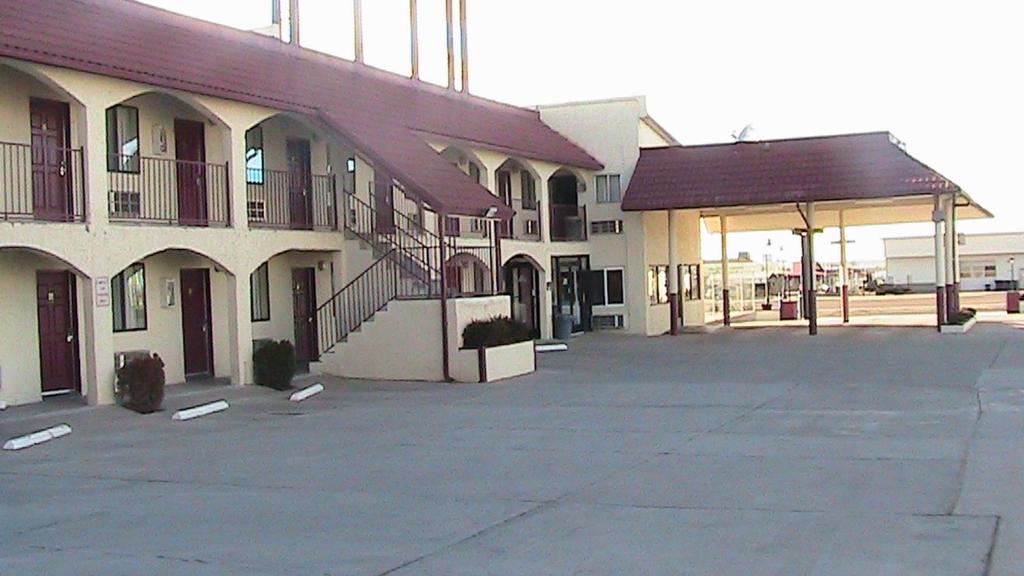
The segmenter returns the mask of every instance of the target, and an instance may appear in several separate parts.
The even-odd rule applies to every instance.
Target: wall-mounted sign
[[[110,306],[110,281],[109,277],[96,277],[94,280],[94,295],[95,305],[99,307],[105,307]]]
[[[158,155],[166,155],[169,149],[168,134],[167,128],[165,126],[158,124],[154,124],[152,128],[152,153]]]
[[[98,294],[98,292],[95,296],[95,303],[97,307],[109,307],[111,302],[109,294]]]
[[[162,278],[161,285],[161,306],[165,308],[171,308],[176,306],[177,296],[177,286],[176,279],[172,278]]]

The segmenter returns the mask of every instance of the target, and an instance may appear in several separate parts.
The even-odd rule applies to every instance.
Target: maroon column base
[[[842,301],[843,323],[849,323],[850,314],[849,313],[850,308],[849,301],[849,292],[848,287],[844,284],[842,287]]]
[[[937,330],[941,331],[941,327],[945,324],[946,320],[945,286],[936,286],[936,302],[937,324]]]
[[[723,289],[723,325],[727,326],[731,326],[730,303],[730,294],[728,289]]]
[[[954,290],[954,301],[955,309],[959,311],[962,309],[960,298],[961,286],[960,282],[956,282],[953,284]]]
[[[669,297],[670,315],[670,328],[669,333],[674,336],[679,334],[680,306],[679,297],[678,293],[671,293],[667,296]]]
[[[953,284],[946,284],[945,289],[946,318],[952,318],[959,309],[956,304]]]

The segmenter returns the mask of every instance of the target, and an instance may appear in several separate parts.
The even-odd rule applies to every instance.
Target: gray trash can
[[[573,323],[573,318],[571,315],[563,314],[559,314],[555,316],[554,331],[554,338],[558,340],[568,340],[571,338]]]

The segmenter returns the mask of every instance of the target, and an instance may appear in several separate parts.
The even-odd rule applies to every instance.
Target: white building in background
[[[959,234],[958,239],[962,290],[969,291],[1002,290],[1010,288],[1012,281],[1016,280],[1019,286],[1022,277],[1021,268],[1024,263],[1024,232],[1009,233],[975,234]],[[908,285],[916,291],[929,292],[934,289],[934,239],[930,236],[884,239],[886,262],[886,276],[888,281],[895,284]]]

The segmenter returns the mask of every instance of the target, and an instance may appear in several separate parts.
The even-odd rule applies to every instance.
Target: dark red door
[[[381,177],[381,180],[374,183],[374,206],[376,217],[376,232],[386,234],[393,233],[395,228],[395,222],[392,187],[390,178]]]
[[[79,391],[78,360],[77,314],[74,276],[68,271],[37,271],[37,301],[39,336],[41,379],[41,389],[44,394],[65,391]]]
[[[206,174],[205,157],[205,135],[203,122],[175,119],[175,148],[177,164],[176,169],[179,223],[192,226],[205,226],[208,222]]]
[[[182,329],[185,371],[186,376],[213,376],[213,345],[210,300],[210,290],[209,269],[182,269],[180,273]]]
[[[312,189],[310,145],[308,140],[290,139],[287,142],[287,152],[289,176],[290,220],[291,227],[295,229],[312,229]]]
[[[69,109],[66,103],[44,100],[32,99],[30,105],[31,143],[33,190],[33,213],[36,218],[47,220],[70,220],[72,215],[69,174],[70,166],[67,144],[69,137]]]
[[[295,333],[295,345],[296,361],[306,363],[313,361],[318,357],[317,335],[315,314],[316,310],[315,274],[315,268],[295,268],[292,275],[293,297],[293,310]]]

